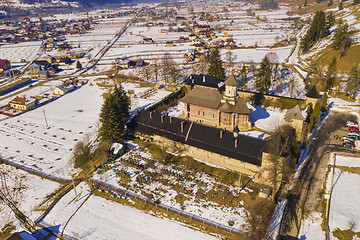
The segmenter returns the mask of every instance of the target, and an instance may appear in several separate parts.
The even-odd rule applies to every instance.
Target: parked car
[[[349,125],[348,130],[355,130],[359,131],[359,128],[354,126],[350,126]]]
[[[352,142],[344,142],[343,145],[345,147],[354,148],[355,146],[356,145]]]
[[[347,122],[347,126],[351,127],[350,126],[358,127],[358,123],[354,121],[349,121]]]
[[[345,143],[349,142],[354,143],[354,140],[356,139],[348,138],[343,138],[343,142]]]
[[[348,134],[348,137],[354,139],[358,140],[359,139],[359,135],[353,134]]]

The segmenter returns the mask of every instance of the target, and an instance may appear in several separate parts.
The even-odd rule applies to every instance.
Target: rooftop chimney
[[[184,132],[184,127],[185,121],[182,121],[181,124],[181,132]]]

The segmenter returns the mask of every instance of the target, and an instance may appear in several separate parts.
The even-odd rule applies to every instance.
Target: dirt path
[[[279,239],[283,239],[290,240],[297,239],[301,224],[301,221],[315,211],[321,211],[321,195],[324,188],[324,184],[328,167],[330,153],[338,151],[355,153],[355,150],[346,149],[341,146],[342,142],[335,135],[346,135],[347,131],[346,126],[346,120],[356,120],[356,116],[341,112],[335,112],[331,111],[328,117],[325,121],[317,134],[317,138],[310,141],[309,145],[311,149],[309,155],[305,161],[300,176],[294,181],[295,187],[287,194],[288,204],[284,212],[283,220],[281,224],[280,235]]]

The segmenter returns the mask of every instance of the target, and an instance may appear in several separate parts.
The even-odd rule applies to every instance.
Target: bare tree
[[[273,189],[273,198],[275,194],[283,181],[289,174],[291,170],[290,168],[289,157],[291,153],[291,145],[293,141],[294,137],[294,129],[287,125],[282,125],[275,130],[272,135],[268,143],[269,155],[269,160],[268,158],[269,163],[267,168],[269,181],[271,182]]]
[[[207,73],[208,65],[208,59],[206,58],[200,58],[199,61],[194,69],[195,72],[193,73],[198,74],[205,74]]]
[[[264,238],[266,234],[275,205],[272,201],[264,199],[256,199],[258,200],[252,202],[252,204],[249,208],[245,213],[245,218],[246,224],[242,225],[250,234],[250,239],[258,240],[260,239],[264,239]]]
[[[164,78],[165,82],[169,84],[170,82],[170,78],[172,78],[172,82],[176,81],[176,79],[178,75],[178,71],[176,63],[172,58],[169,52],[165,52],[165,53],[162,60],[161,72]]]
[[[36,230],[34,224],[31,219],[28,218],[19,208],[19,204],[23,197],[23,192],[26,188],[25,182],[26,180],[26,176],[18,173],[15,174],[11,169],[5,169],[1,168],[0,173],[0,204],[3,204],[10,208],[20,222],[21,225],[30,232],[34,232]],[[0,158],[1,161],[1,155]]]
[[[226,54],[226,60],[229,64],[230,68],[232,68],[234,63],[237,58],[237,57],[232,51],[228,51]]]
[[[155,79],[156,83],[158,80],[158,79],[160,72],[160,67],[157,59],[155,59],[153,63],[149,66],[151,66],[151,70],[152,74]]]
[[[148,82],[149,82],[149,81],[151,78],[151,70],[150,66],[142,66],[144,67],[139,67],[138,66],[137,71],[140,76],[141,77]]]

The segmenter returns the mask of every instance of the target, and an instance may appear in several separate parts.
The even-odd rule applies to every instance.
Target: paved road
[[[347,133],[346,121],[351,120],[357,120],[356,116],[347,113],[331,111],[317,134],[315,139],[310,141],[309,145],[311,149],[308,157],[304,163],[302,171],[299,177],[294,182],[294,186],[291,191],[287,194],[288,204],[285,209],[280,231],[279,240],[291,240],[298,239],[298,235],[300,228],[302,219],[309,215],[314,211],[322,211],[321,207],[321,197],[322,193],[329,161],[330,153],[338,151],[353,153],[359,153],[358,151],[342,147],[342,143],[338,136],[345,136]]]

